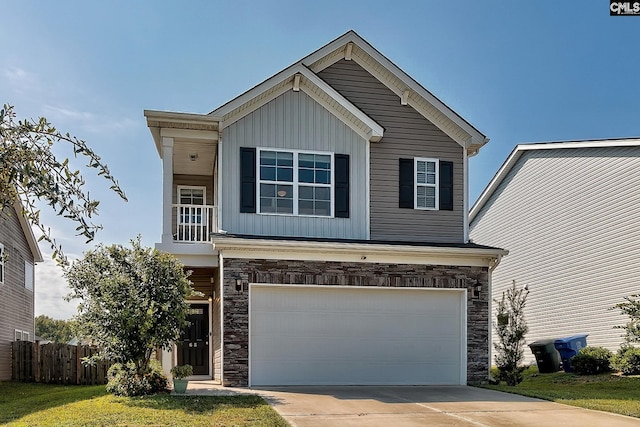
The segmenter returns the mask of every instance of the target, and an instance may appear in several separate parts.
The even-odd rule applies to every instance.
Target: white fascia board
[[[183,123],[206,124],[211,124],[219,121],[221,118],[214,115],[193,113],[176,112],[156,110],[144,110],[144,116],[149,120],[172,121]]]
[[[13,205],[15,211],[31,252],[34,258],[34,262],[43,262],[43,257],[38,245],[38,242],[29,223],[26,219],[23,213],[23,207],[20,201],[15,201]]]
[[[303,77],[299,88],[330,111],[351,128],[365,138],[373,142],[378,141],[383,137],[384,128],[345,98],[329,85],[317,76],[305,66],[301,64],[295,64],[235,99],[214,112],[216,114],[224,116],[243,105],[250,102],[255,98],[274,87],[279,85],[286,81],[292,80],[266,97],[239,112],[225,119],[221,124],[221,128],[225,128],[234,122],[249,114],[284,93],[294,88],[295,76],[299,74]],[[312,90],[305,90],[305,79],[333,99],[358,120],[365,124],[369,129],[365,134],[351,121],[349,117],[332,108],[314,94]]]
[[[210,113],[212,115],[223,117],[227,115],[235,109],[249,102],[264,92],[277,85],[283,81],[293,76],[292,70],[296,65],[296,63],[271,77],[223,105]],[[293,88],[293,82],[290,87]],[[227,121],[226,120],[228,126],[228,119]]]
[[[247,239],[231,237],[215,237],[213,243],[216,249],[227,258],[258,259],[268,259],[273,260],[282,259],[308,261],[354,262],[365,263],[389,263],[431,265],[472,266],[490,267],[501,256],[506,255],[508,251],[500,249],[439,247],[400,245],[372,244],[337,242],[290,241],[259,239]]]
[[[473,126],[416,81],[363,39],[360,38],[360,43],[356,43],[358,47],[364,51],[406,85],[408,89],[414,92],[423,98],[429,103],[435,107],[444,115],[458,126],[464,130],[476,141],[483,141],[487,138]],[[357,34],[353,34],[358,38]]]
[[[469,153],[469,155],[475,155],[480,147],[488,142],[488,138],[431,93],[372,46],[365,40],[352,30],[341,36],[300,61],[308,66],[320,60],[343,46],[346,53],[346,45],[353,43],[366,53],[403,83],[406,87],[399,92],[395,88],[386,86],[401,98],[402,98],[406,90],[412,91],[434,107],[448,119],[466,132],[470,137],[469,141],[475,146]],[[461,141],[457,141],[467,149],[472,148],[465,142]],[[352,59],[359,63],[359,65],[363,66],[354,52]],[[325,68],[333,64],[329,62],[323,65]],[[405,96],[410,97],[409,92]],[[383,84],[385,81],[379,79]]]
[[[219,136],[218,131],[196,130],[187,129],[165,128],[160,129],[160,137],[167,137],[177,139],[204,140],[207,141],[217,141]]]
[[[469,216],[468,223],[471,224],[479,211],[480,211],[486,202],[491,196],[495,190],[500,184],[518,160],[522,153],[519,149],[520,146],[516,146],[502,165],[496,174],[474,204],[470,211]]]
[[[372,142],[378,142],[382,137],[384,132],[384,128],[361,110],[345,98],[332,87],[321,79],[304,65],[297,66],[298,72],[316,86],[318,87],[342,106],[351,114],[370,128],[369,134],[370,136],[369,140]]]
[[[625,139],[589,140],[578,141],[550,142],[520,144],[515,147],[472,207],[469,214],[469,223],[471,223],[498,187],[513,168],[524,152],[528,151],[562,149],[593,148],[622,147],[640,146],[640,138],[627,138]]]
[[[160,156],[162,159],[162,143],[161,128],[157,126],[152,122],[170,122],[190,125],[216,125],[221,119],[216,116],[205,114],[175,112],[152,110],[144,110],[143,113],[147,120],[147,124],[154,140],[155,145]]]

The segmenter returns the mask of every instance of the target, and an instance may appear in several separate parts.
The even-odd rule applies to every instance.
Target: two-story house
[[[17,203],[13,206],[0,211],[0,381],[11,380],[11,342],[17,340],[33,341],[35,335],[34,328],[34,264],[43,260],[35,238],[30,226],[22,214],[22,207]]]
[[[163,235],[156,248],[176,254],[193,273],[192,282],[205,297],[191,301],[191,328],[173,352],[163,354],[163,364],[191,363],[196,374],[221,381],[225,385],[350,384],[462,384],[487,381],[489,366],[489,303],[491,270],[506,251],[468,242],[468,160],[488,141],[486,137],[356,34],[352,30],[208,114],[144,111],[163,166]]]

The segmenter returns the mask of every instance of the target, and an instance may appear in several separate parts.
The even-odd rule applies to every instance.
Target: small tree
[[[76,335],[75,330],[76,325],[74,321],[54,319],[45,315],[40,315],[35,318],[35,333],[40,337],[47,340],[58,343],[67,343]]]
[[[59,131],[43,117],[36,120],[16,121],[13,106],[5,105],[0,110],[0,211],[11,206],[17,201],[22,203],[24,217],[42,232],[41,240],[46,240],[53,248],[53,258],[65,265],[67,261],[60,246],[40,220],[40,212],[36,204],[37,200],[46,203],[55,212],[75,223],[77,234],[83,236],[88,243],[93,240],[101,225],[92,223],[92,218],[97,214],[99,201],[91,198],[89,192],[85,190],[85,182],[79,170],[73,170],[67,158],[61,159],[53,149],[66,146],[74,157],[85,159],[87,168],[95,169],[97,173],[108,181],[111,189],[125,201],[126,197],[119,185],[99,156],[83,140]]]
[[[617,304],[612,309],[619,309],[621,313],[628,316],[628,322],[622,326],[615,326],[615,328],[624,329],[625,333],[624,337],[627,345],[630,345],[634,343],[640,343],[640,294],[636,294],[630,296],[624,297],[625,302]]]
[[[149,364],[153,351],[158,348],[168,349],[179,337],[187,322],[186,318],[188,306],[185,299],[194,294],[182,264],[171,255],[148,248],[142,248],[140,238],[131,241],[132,248],[126,248],[120,245],[100,246],[85,254],[83,259],[74,261],[65,271],[71,290],[68,299],[80,299],[76,320],[81,332],[99,344],[101,351],[98,357],[134,365],[136,374],[143,376],[149,372]]]
[[[498,379],[505,381],[509,386],[514,386],[522,381],[522,376],[525,366],[521,364],[524,359],[525,336],[528,331],[524,314],[524,310],[528,293],[525,289],[516,289],[515,279],[511,287],[504,292],[501,300],[493,300],[497,304],[496,311],[496,321],[493,325],[499,341],[493,344],[496,351],[495,361],[499,371]]]

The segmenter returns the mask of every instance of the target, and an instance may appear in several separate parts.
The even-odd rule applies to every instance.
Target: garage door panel
[[[347,288],[280,286],[252,286],[250,293],[250,377],[252,385],[327,384],[457,384],[461,383],[462,326],[462,292],[435,290],[360,288]]]

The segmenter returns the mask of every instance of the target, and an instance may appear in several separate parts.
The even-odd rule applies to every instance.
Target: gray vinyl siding
[[[221,186],[222,196],[222,229],[236,234],[365,239],[367,231],[366,216],[366,141],[341,121],[303,92],[288,91],[223,130],[221,162],[225,181]],[[276,148],[332,152],[338,154],[348,154],[350,158],[350,218],[328,218],[240,213],[240,189],[239,160],[240,147]]]
[[[5,278],[4,283],[0,285],[0,381],[11,380],[11,349],[10,344],[14,339],[14,329],[30,332],[30,340],[34,339],[34,292],[26,289],[24,285],[25,275],[25,261],[34,262],[33,255],[29,247],[16,213],[13,209],[8,209],[0,214],[0,243],[4,245],[7,256],[5,263]]]
[[[461,243],[464,239],[464,209],[463,148],[411,107],[401,105],[399,97],[371,75],[354,61],[341,60],[319,73],[319,76],[351,102],[385,128],[384,135],[381,141],[370,145],[370,181],[371,195],[370,206],[371,240],[383,240],[441,242]],[[399,159],[416,157],[434,158],[454,162],[454,211],[430,211],[399,208]]]
[[[529,343],[542,338],[562,337],[588,332],[587,344],[616,350],[621,342],[622,331],[612,327],[627,322],[624,317],[611,307],[623,301],[624,296],[640,293],[640,229],[638,222],[640,199],[640,147],[617,147],[613,148],[584,148],[525,151],[470,225],[470,235],[474,242],[504,248],[510,251],[492,274],[493,298],[500,298],[504,290],[515,280],[518,287],[528,284],[530,291],[525,312],[530,330],[526,338]],[[528,361],[534,360],[527,348]]]

